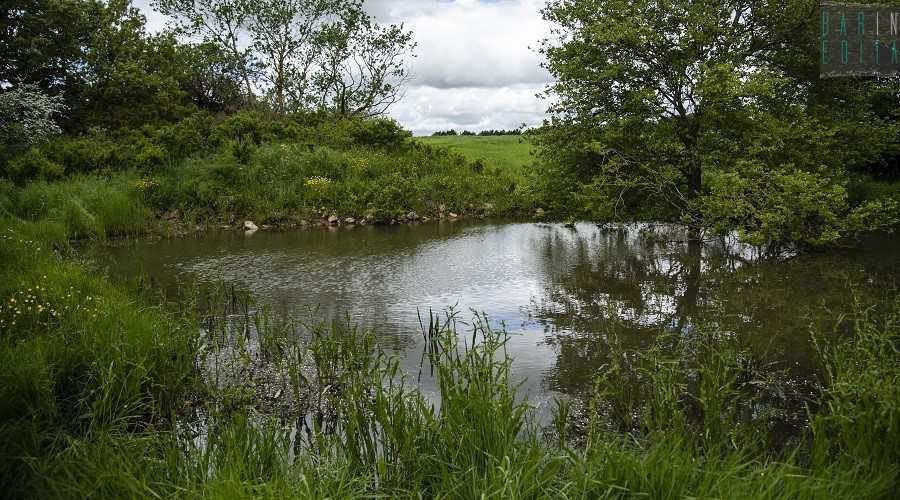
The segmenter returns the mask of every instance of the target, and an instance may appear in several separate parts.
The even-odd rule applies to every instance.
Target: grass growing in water
[[[822,391],[814,396],[808,436],[779,450],[768,446],[779,403],[777,389],[751,357],[722,332],[698,330],[689,337],[660,336],[654,348],[641,352],[620,351],[598,376],[595,397],[582,420],[563,402],[550,430],[537,427],[527,402],[517,398],[504,349],[506,335],[479,319],[458,334],[450,318],[427,322],[428,357],[439,383],[439,401],[429,399],[407,380],[370,334],[343,324],[310,324],[298,335],[290,321],[274,321],[266,310],[228,296],[213,298],[199,315],[178,315],[152,305],[139,292],[112,285],[65,258],[65,225],[6,220],[0,251],[5,266],[0,270],[0,402],[0,481],[3,493],[16,497],[346,497],[369,496],[469,498],[479,496],[519,498],[560,497],[885,498],[897,489],[898,355],[900,302],[877,311],[860,306],[825,335],[816,332],[824,377]],[[289,398],[294,405],[272,405]],[[55,240],[63,256],[51,250]]]

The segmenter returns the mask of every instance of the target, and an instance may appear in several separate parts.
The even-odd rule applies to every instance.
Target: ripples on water
[[[101,250],[100,261],[108,264],[113,275],[128,276],[143,272],[169,288],[187,280],[205,284],[224,282],[250,291],[258,302],[269,304],[275,314],[297,314],[315,306],[323,317],[349,316],[354,323],[376,329],[385,346],[399,355],[404,370],[416,374],[423,349],[418,310],[454,308],[467,316],[470,309],[486,312],[494,324],[504,323],[511,334],[508,349],[514,360],[513,371],[530,400],[540,406],[561,394],[584,397],[590,389],[593,375],[609,358],[608,334],[614,333],[627,348],[647,347],[661,330],[687,336],[701,325],[741,339],[756,355],[786,372],[798,384],[807,383],[814,369],[808,334],[809,325],[824,306],[839,310],[849,303],[848,287],[852,285],[863,294],[876,295],[894,290],[900,267],[900,241],[896,238],[872,240],[858,249],[803,256],[781,261],[763,260],[753,248],[718,240],[690,246],[678,227],[638,225],[605,229],[592,224],[578,224],[574,230],[551,224],[457,222],[404,226],[319,229],[284,233],[258,232],[250,237],[230,232]]]

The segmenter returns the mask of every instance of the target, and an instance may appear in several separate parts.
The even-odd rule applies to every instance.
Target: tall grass
[[[45,479],[39,473],[51,457],[119,435],[139,435],[162,424],[171,417],[192,367],[194,330],[189,323],[136,300],[134,294],[118,288],[56,255],[66,251],[64,239],[55,251],[49,248],[54,243],[44,238],[47,224],[29,224],[6,219],[0,241],[0,298],[0,435],[4,444],[0,456],[0,490],[12,496]]]
[[[79,176],[63,182],[53,182],[35,181],[12,193],[11,212],[21,218],[32,221],[61,223],[72,238],[101,238],[141,233],[146,227],[150,211],[145,204],[138,186],[139,177],[131,172],[106,177],[97,175]]]
[[[442,497],[563,498],[633,497],[798,498],[888,498],[897,490],[898,333],[899,301],[872,310],[861,304],[829,332],[815,331],[823,376],[821,392],[811,395],[808,431],[797,439],[778,442],[776,427],[785,403],[778,376],[759,363],[729,333],[698,325],[688,336],[659,335],[652,349],[631,352],[614,343],[612,361],[597,374],[593,399],[583,413],[566,401],[559,403],[554,423],[546,427],[537,426],[533,409],[516,391],[505,349],[506,333],[479,316],[462,332],[454,316],[431,317],[423,326],[427,348],[422,371],[437,378],[437,397],[426,396],[381,348],[374,335],[344,322],[322,323],[275,317],[242,295],[222,291],[187,302],[184,315],[153,306],[143,291],[115,286],[68,260],[63,223],[38,224],[8,219],[0,246],[0,301],[0,492],[9,497],[126,498]]]

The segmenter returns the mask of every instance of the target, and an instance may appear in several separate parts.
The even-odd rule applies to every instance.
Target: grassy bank
[[[298,334],[292,321],[276,321],[262,309],[233,296],[206,298],[203,309],[187,304],[174,311],[160,305],[140,287],[125,288],[100,278],[68,248],[67,222],[51,218],[28,222],[6,217],[0,245],[0,333],[0,486],[5,495],[16,497],[128,498],[341,497],[373,496],[470,498],[483,496],[510,498],[573,497],[886,498],[896,491],[900,442],[900,366],[897,362],[900,303],[860,306],[837,320],[837,328],[813,331],[821,363],[822,389],[809,397],[810,422],[806,437],[773,449],[773,416],[779,412],[778,388],[753,356],[713,327],[699,327],[687,338],[660,334],[653,349],[621,353],[597,375],[594,401],[582,410],[560,402],[553,427],[536,428],[529,406],[516,396],[503,346],[507,336],[481,321],[457,335],[447,318],[432,318],[424,328],[440,390],[439,408],[401,377],[395,362],[383,353],[372,335],[345,325],[313,325]]]
[[[424,145],[390,121],[339,121],[323,118],[297,117],[293,120],[269,121],[252,114],[237,114],[216,125],[209,117],[194,118],[160,129],[110,138],[96,135],[86,135],[46,145],[46,150],[36,150],[30,157],[38,164],[21,170],[36,173],[28,182],[1,181],[0,211],[28,221],[52,221],[63,225],[71,236],[101,238],[149,231],[180,232],[197,224],[239,226],[244,219],[258,224],[285,227],[325,223],[334,216],[342,225],[347,218],[359,223],[386,223],[433,218],[513,215],[528,212],[528,204],[515,171],[498,165],[485,165],[452,150]],[[63,177],[42,172],[64,172]]]

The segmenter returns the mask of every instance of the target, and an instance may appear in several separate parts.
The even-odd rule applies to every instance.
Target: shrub
[[[108,132],[102,129],[93,129],[83,136],[71,137],[52,142],[47,148],[48,157],[63,166],[67,175],[120,170],[128,168],[131,163],[131,151],[114,141]]]
[[[4,176],[13,181],[20,184],[33,179],[56,180],[62,177],[64,173],[63,169],[59,164],[48,159],[40,149],[34,148],[30,148],[26,153],[11,160],[5,166]]]
[[[211,149],[212,144],[211,137],[213,133],[213,118],[207,113],[197,113],[173,124],[160,127],[149,134],[166,152],[170,161],[177,161],[198,154],[208,153]]]

